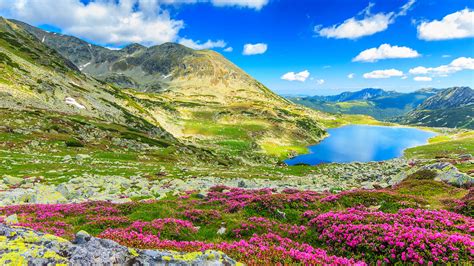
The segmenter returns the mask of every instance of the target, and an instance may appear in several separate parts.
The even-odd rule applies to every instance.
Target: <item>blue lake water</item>
[[[435,133],[414,128],[354,125],[350,125],[328,130],[329,136],[316,145],[309,147],[310,153],[297,156],[285,161],[288,165],[302,164],[317,165],[315,164],[335,162],[339,163],[358,162],[381,161],[400,157],[405,149],[416,146],[426,144],[428,139],[436,135]]]

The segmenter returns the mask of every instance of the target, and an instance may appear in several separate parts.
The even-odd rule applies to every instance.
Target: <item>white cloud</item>
[[[401,7],[399,13],[393,12],[372,14],[370,10],[373,6],[371,2],[361,13],[360,11],[359,16],[364,15],[361,19],[354,17],[347,19],[343,23],[324,28],[320,25],[315,27],[314,31],[323,37],[341,39],[357,39],[361,37],[372,35],[386,30],[390,24],[394,23],[397,17],[406,15],[406,14],[409,9],[415,2],[415,0],[411,0]]]
[[[402,71],[395,69],[388,69],[384,70],[377,70],[367,73],[363,74],[363,77],[367,79],[383,79],[393,77],[401,77],[404,75]]]
[[[437,67],[428,67],[420,66],[410,69],[408,73],[415,75],[421,75],[442,76],[446,76],[450,74],[464,70],[474,70],[474,58],[460,57],[453,60],[450,64],[446,65],[442,65]]]
[[[351,73],[347,75],[347,78],[352,79],[356,76],[355,75],[354,73]]]
[[[303,70],[305,71],[297,72],[299,73],[291,72],[286,73],[280,77],[282,78],[280,79],[291,81],[297,81],[304,82],[310,76],[310,72],[307,70]]]
[[[373,48],[367,49],[358,54],[352,61],[357,62],[375,62],[379,60],[385,59],[402,58],[413,58],[421,56],[417,51],[405,46],[392,46],[389,44],[382,44],[377,48]]]
[[[253,55],[262,54],[266,52],[268,47],[267,44],[263,43],[257,43],[255,44],[245,44],[244,47],[243,51],[243,55]]]
[[[223,50],[225,52],[232,52],[233,51],[233,47],[228,47]]]
[[[175,20],[171,18],[168,12],[160,8],[157,0],[123,0],[118,2],[114,1],[98,1],[84,4],[78,0],[24,0],[18,1],[0,0],[3,6],[0,12],[5,15],[34,24],[48,24],[61,28],[63,33],[87,39],[97,43],[117,45],[136,42],[148,45],[158,44],[176,40],[179,32],[185,24],[182,20]]]
[[[418,38],[429,41],[439,40],[458,39],[463,38],[474,37],[474,12],[467,8],[466,9],[447,15],[441,20],[436,20],[428,22],[424,22],[420,24],[417,28],[418,32]]]
[[[234,6],[250,8],[257,10],[259,10],[269,2],[269,0],[211,0],[212,4],[216,6]]]
[[[268,4],[269,0],[160,0],[160,3],[165,4],[185,4],[206,3],[210,3],[214,5],[214,6],[223,7],[231,6],[235,7],[248,8],[259,10],[267,4]]]
[[[316,82],[318,85],[323,85],[325,82],[325,80],[323,79],[317,79]]]
[[[419,76],[412,78],[416,81],[423,82],[427,82],[432,81],[432,78],[430,77],[422,76]]]
[[[192,41],[194,40],[183,38],[182,37],[179,41],[179,43],[193,49],[198,50],[208,49],[217,48],[222,48],[226,47],[227,44],[223,41],[222,40],[214,41],[209,40],[203,43]]]
[[[444,54],[443,56],[442,54],[442,58],[449,58],[452,56],[448,54]]]
[[[179,33],[184,26],[184,21],[172,18],[167,10],[163,9],[164,5],[171,4],[190,4],[208,2],[216,6],[230,6],[250,8],[258,10],[267,4],[269,0],[117,0],[97,0],[85,4],[78,0],[0,0],[0,16],[18,19],[34,25],[47,24],[60,28],[64,34],[68,34],[107,46],[119,46],[130,43],[140,43],[147,46],[159,44],[166,42],[174,42],[180,40]],[[213,46],[207,42],[203,44],[194,43],[199,47],[199,45]]]

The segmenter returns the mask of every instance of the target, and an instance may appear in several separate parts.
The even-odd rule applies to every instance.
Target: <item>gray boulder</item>
[[[421,169],[424,170],[431,170],[435,171],[437,175],[436,174],[435,180],[442,181],[455,186],[462,187],[469,187],[474,185],[474,178],[466,174],[461,172],[453,165],[449,163],[445,162],[439,162],[432,164],[423,166]]]
[[[202,252],[194,252],[190,253],[158,250],[143,250],[130,248],[120,245],[112,240],[96,238],[91,236],[85,231],[78,232],[74,241],[70,242],[59,237],[35,231],[27,228],[13,227],[4,224],[0,224],[0,261],[0,265],[22,262],[26,265],[54,265],[58,264],[79,265],[210,265],[214,266],[223,265],[236,265],[236,262],[221,252],[210,250]]]

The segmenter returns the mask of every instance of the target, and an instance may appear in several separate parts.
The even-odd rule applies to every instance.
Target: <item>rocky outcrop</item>
[[[185,191],[198,190],[203,194],[207,193],[208,189],[216,185],[223,185],[233,187],[242,187],[250,189],[267,188],[274,188],[280,191],[286,188],[295,188],[304,190],[323,191],[339,191],[357,188],[370,189],[377,187],[388,187],[399,182],[406,177],[405,172],[407,165],[405,160],[398,159],[381,162],[337,164],[332,164],[328,167],[320,168],[305,176],[288,176],[279,179],[255,178],[224,178],[212,175],[200,177],[188,176],[187,172],[192,172],[193,169],[183,169],[183,178],[168,177],[164,176],[156,179],[152,179],[141,176],[130,176],[92,175],[86,174],[79,176],[75,176],[67,181],[59,184],[46,184],[42,181],[36,183],[35,178],[24,178],[20,184],[14,186],[7,183],[9,179],[3,181],[0,176],[0,188],[4,188],[0,193],[0,206],[30,203],[55,203],[78,202],[90,200],[102,200],[116,202],[126,202],[135,197],[155,199],[160,199],[170,193],[178,194]],[[94,164],[94,160],[85,159],[84,163]]]
[[[436,172],[435,180],[444,182],[455,186],[462,187],[470,187],[474,185],[474,177],[468,175],[459,171],[455,166],[447,162],[438,162],[432,164],[426,165],[421,168],[421,170],[431,170]]]
[[[78,232],[75,240],[71,242],[59,237],[39,232],[26,228],[9,226],[4,224],[0,224],[0,265],[57,265],[61,264],[78,265],[214,265],[236,265],[236,262],[221,252],[209,250],[202,252],[194,252],[188,253],[169,251],[147,250],[134,249],[123,246],[111,240],[96,238],[83,231]]]

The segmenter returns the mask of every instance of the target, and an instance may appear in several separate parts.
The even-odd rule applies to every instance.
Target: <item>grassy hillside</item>
[[[2,56],[2,73],[0,83],[0,107],[19,110],[40,109],[94,118],[131,127],[146,133],[153,139],[165,139],[185,145],[194,145],[206,150],[215,150],[218,156],[238,163],[273,162],[295,152],[304,152],[307,145],[318,142],[325,134],[323,124],[338,120],[333,116],[296,105],[278,96],[215,51],[196,51],[177,44],[165,44],[148,48],[133,45],[116,52],[92,45],[73,37],[48,33],[22,23],[1,19],[0,51]],[[122,83],[111,85],[105,82],[120,72],[132,80],[130,84],[140,84],[138,88],[125,89]],[[92,60],[89,65],[101,73],[88,71],[81,60]],[[147,81],[160,83],[160,89],[154,90]],[[58,53],[44,44],[54,45]],[[70,54],[69,60],[60,56]]]

